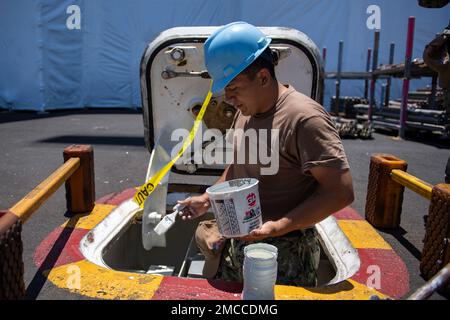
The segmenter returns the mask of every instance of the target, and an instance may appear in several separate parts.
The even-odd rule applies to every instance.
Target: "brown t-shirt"
[[[303,94],[298,92],[291,86],[287,86],[288,90],[281,95],[273,108],[266,113],[253,116],[244,116],[238,111],[234,124],[234,129],[241,129],[245,132],[250,129],[267,129],[279,129],[279,162],[278,169],[275,174],[268,175],[261,172],[263,168],[275,167],[276,160],[269,164],[258,157],[257,163],[249,164],[250,147],[248,142],[237,144],[238,139],[234,139],[234,148],[235,158],[229,169],[226,180],[248,177],[259,179],[259,189],[263,220],[275,220],[281,218],[312,194],[317,185],[317,181],[312,177],[309,171],[314,166],[324,166],[342,169],[348,169],[349,167],[341,140],[328,114],[321,105]],[[237,149],[245,147],[246,163],[238,162]],[[258,140],[258,146],[266,144],[270,145],[270,133],[267,140]]]

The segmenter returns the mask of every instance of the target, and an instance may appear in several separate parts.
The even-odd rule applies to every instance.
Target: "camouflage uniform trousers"
[[[254,242],[248,242],[236,239],[232,239],[228,241],[223,250],[216,278],[230,281],[243,282],[243,273],[244,247],[252,243],[261,242],[273,245],[278,248],[278,271],[276,283],[282,285],[307,286],[317,286],[317,270],[319,265],[320,255],[320,246],[316,229],[296,230],[294,235],[291,233],[280,237],[268,238]]]

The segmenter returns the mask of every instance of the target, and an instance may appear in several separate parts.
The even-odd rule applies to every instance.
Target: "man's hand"
[[[257,229],[251,231],[250,234],[244,237],[239,238],[240,240],[247,241],[256,241],[261,240],[266,238],[279,236],[283,234],[282,229],[279,222],[273,221],[268,221],[264,223],[263,223],[261,227]]]
[[[180,213],[183,220],[190,219],[188,220],[197,218],[201,216],[207,212],[211,205],[209,200],[209,196],[205,193],[203,195],[199,196],[190,197],[184,200],[177,202],[185,207]]]

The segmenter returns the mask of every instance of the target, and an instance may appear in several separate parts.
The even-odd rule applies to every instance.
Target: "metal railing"
[[[449,263],[443,268],[424,285],[414,292],[412,295],[408,297],[408,300],[423,300],[427,299],[435,292],[446,286],[450,281],[450,263]]]
[[[396,169],[391,170],[391,177],[394,181],[427,199],[431,200],[433,186],[430,184],[402,170]]]
[[[28,220],[64,182],[66,189],[67,211],[74,213],[82,213],[89,212],[94,208],[95,192],[93,162],[93,150],[91,146],[83,145],[73,145],[63,150],[63,154],[65,162],[47,178],[8,210],[0,214],[0,300],[5,299],[11,300],[16,299],[21,299],[25,297],[24,268],[22,254],[23,248],[21,234],[22,224]]]
[[[420,258],[420,273],[429,282],[409,299],[418,299],[427,297],[437,290],[444,290],[449,282],[450,242],[450,215],[449,211],[450,205],[450,184],[443,184],[432,185],[406,172],[407,162],[390,154],[374,154],[371,158],[365,212],[367,221],[377,228],[392,229],[398,229],[400,225],[404,188],[406,188],[418,194],[429,201],[429,210],[425,220],[425,232],[424,244]]]

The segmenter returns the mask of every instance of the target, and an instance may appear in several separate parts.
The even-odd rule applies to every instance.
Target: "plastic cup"
[[[274,300],[274,288],[277,277],[277,262],[278,250],[275,246],[264,243],[250,244],[244,248],[244,260],[243,271],[244,285],[242,295],[242,300]]]

